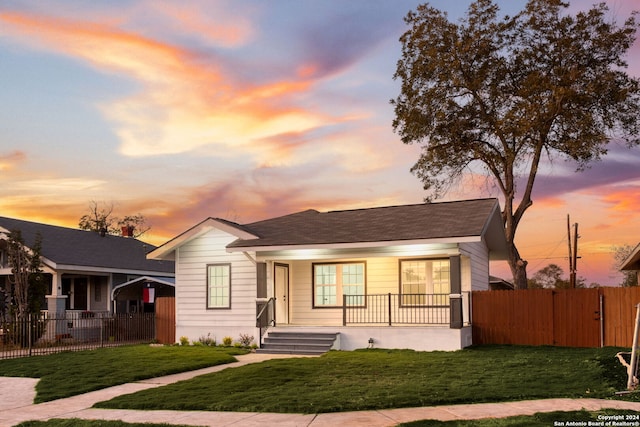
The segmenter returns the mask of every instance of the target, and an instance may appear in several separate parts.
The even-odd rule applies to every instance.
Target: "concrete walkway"
[[[382,427],[393,426],[399,423],[425,419],[449,420],[530,415],[537,412],[585,410],[596,410],[604,408],[612,408],[640,412],[640,402],[592,399],[549,399],[500,403],[457,405],[321,414],[290,414],[243,412],[177,411],[160,410],[146,411],[130,410],[90,409],[97,402],[107,400],[119,395],[131,393],[168,384],[224,369],[263,361],[268,359],[290,357],[285,355],[267,355],[254,353],[236,357],[239,362],[121,385],[72,397],[39,404],[33,404],[36,380],[32,379],[0,377],[0,427],[9,427],[28,420],[46,420],[52,418],[67,418],[117,420],[129,422],[162,423],[201,426],[235,426],[278,427],[301,426],[319,427],[352,426]]]

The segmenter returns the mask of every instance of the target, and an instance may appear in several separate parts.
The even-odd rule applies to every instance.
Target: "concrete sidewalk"
[[[117,420],[129,422],[161,423],[203,426],[229,426],[234,425],[268,427],[309,426],[313,427],[356,426],[379,427],[393,426],[399,423],[425,419],[449,420],[530,415],[537,412],[585,410],[596,410],[604,408],[612,408],[640,412],[640,402],[591,399],[552,399],[499,403],[459,405],[321,414],[293,414],[237,412],[181,411],[155,410],[151,411],[96,409],[90,409],[97,402],[111,399],[116,396],[156,387],[229,368],[276,358],[292,357],[283,355],[251,354],[236,357],[239,362],[116,386],[72,397],[39,404],[32,404],[35,393],[34,388],[37,381],[33,379],[0,377],[0,427],[9,427],[28,420],[46,420],[52,418],[67,418]]]

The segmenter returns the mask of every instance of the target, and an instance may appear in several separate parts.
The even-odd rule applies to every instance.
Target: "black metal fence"
[[[65,313],[52,313],[44,312],[30,315],[25,318],[8,318],[0,319],[0,359],[30,356],[54,353],[63,351],[82,350],[110,346],[151,342],[155,339],[155,318],[154,313],[115,314],[106,312],[69,311]]]

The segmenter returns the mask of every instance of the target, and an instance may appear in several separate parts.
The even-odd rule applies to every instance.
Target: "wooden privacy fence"
[[[507,291],[481,291],[472,293],[472,314],[473,340],[474,344],[498,344],[549,345],[579,347],[592,347],[607,346],[632,347],[636,307],[640,302],[640,286],[629,288],[607,288],[552,290],[546,289]]]
[[[158,343],[165,344],[172,344],[176,342],[175,337],[175,297],[157,297],[155,303],[155,338]]]

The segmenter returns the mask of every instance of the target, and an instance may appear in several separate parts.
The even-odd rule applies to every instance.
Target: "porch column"
[[[455,329],[461,329],[463,326],[462,293],[461,286],[461,263],[459,255],[454,255],[449,257],[450,267],[450,288],[451,286],[450,295],[450,328]]]
[[[44,338],[49,341],[54,342],[56,336],[68,332],[66,320],[66,301],[69,296],[62,294],[62,273],[52,271],[52,286],[51,295],[46,295],[47,307],[47,316],[48,320]]]
[[[64,314],[66,310],[66,300],[69,296],[62,294],[62,274],[58,272],[52,272],[52,286],[51,295],[46,295],[47,305],[47,309],[49,313],[60,313]]]

